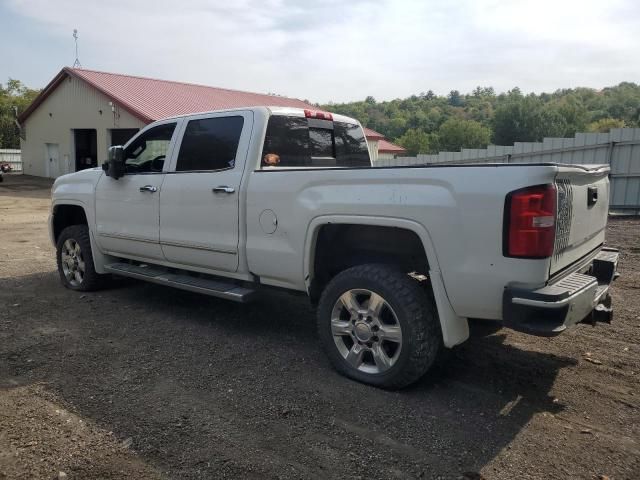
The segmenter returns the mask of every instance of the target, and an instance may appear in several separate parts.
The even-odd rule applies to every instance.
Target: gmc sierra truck
[[[107,277],[124,276],[240,302],[250,302],[261,289],[276,288],[305,293],[317,307],[318,338],[336,370],[353,379],[380,387],[399,388],[414,382],[429,370],[439,353],[468,339],[470,322],[476,319],[494,320],[507,327],[534,335],[553,336],[580,322],[610,319],[609,286],[617,275],[618,251],[604,247],[609,195],[608,167],[547,164],[438,165],[372,168],[362,126],[354,119],[328,112],[274,107],[253,107],[168,118],[146,126],[124,146],[112,147],[103,166],[59,177],[53,186],[50,231],[62,284],[73,290],[87,291],[99,288]]]

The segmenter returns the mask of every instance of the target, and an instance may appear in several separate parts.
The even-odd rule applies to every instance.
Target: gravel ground
[[[454,351],[448,364],[411,388],[398,392],[382,391],[349,381],[332,371],[317,344],[313,309],[304,298],[269,293],[252,305],[242,305],[143,283],[124,281],[108,290],[86,295],[64,289],[59,283],[46,230],[50,182],[30,177],[7,175],[0,187],[0,478],[65,478],[320,478],[441,478],[494,479],[581,478],[640,479],[640,219],[610,219],[608,243],[622,249],[621,277],[612,290],[615,314],[613,325],[580,326],[554,339],[537,338],[505,330],[472,339]]]

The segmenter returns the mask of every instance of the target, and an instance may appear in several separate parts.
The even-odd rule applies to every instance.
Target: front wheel
[[[321,297],[318,308],[318,330],[322,345],[334,367],[343,375],[365,383],[384,388],[401,388],[414,382],[424,375],[433,364],[442,347],[442,337],[437,312],[432,298],[417,281],[393,266],[370,264],[353,267],[340,273],[328,284]]]
[[[96,272],[94,266],[88,226],[84,225],[74,225],[65,228],[61,233],[57,241],[57,248],[56,255],[59,275],[64,286],[71,289],[81,291],[86,291],[97,290],[103,286],[105,275],[101,275]]]

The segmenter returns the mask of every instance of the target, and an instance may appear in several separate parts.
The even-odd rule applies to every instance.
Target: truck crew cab
[[[254,107],[181,116],[151,123],[122,147],[112,147],[105,165],[58,178],[52,189],[51,239],[56,248],[60,279],[67,288],[83,291],[99,288],[111,273],[241,302],[250,302],[261,288],[274,287],[305,293],[317,307],[318,336],[335,369],[353,379],[386,388],[399,388],[418,380],[433,364],[440,351],[466,341],[472,319],[488,319],[530,334],[553,336],[584,320],[607,319],[611,312],[608,289],[616,274],[618,252],[604,246],[609,194],[608,167],[547,164],[438,165],[372,168],[362,127],[356,120],[327,112],[275,107]]]

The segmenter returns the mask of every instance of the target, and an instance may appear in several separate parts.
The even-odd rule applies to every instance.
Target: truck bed
[[[549,278],[552,265],[560,265],[556,259],[514,259],[503,256],[502,243],[505,197],[511,191],[537,184],[553,184],[558,176],[606,180],[608,166],[576,166],[541,163],[536,164],[514,164],[432,165],[389,167],[315,168],[265,168],[250,173],[246,187],[246,251],[248,268],[264,282],[283,287],[304,290],[311,272],[300,270],[300,263],[292,262],[291,257],[310,255],[314,224],[325,222],[362,222],[374,220],[380,224],[397,225],[390,219],[399,219],[404,227],[413,229],[422,239],[426,249],[432,274],[442,276],[451,305],[458,316],[494,319],[501,319],[501,298],[504,287],[509,283],[537,287],[543,286]],[[278,229],[266,238],[258,226],[260,216],[266,209],[277,213]],[[574,255],[587,255],[590,245],[576,248]],[[608,198],[605,193],[599,201],[606,213]],[[304,230],[299,225],[309,225]]]

